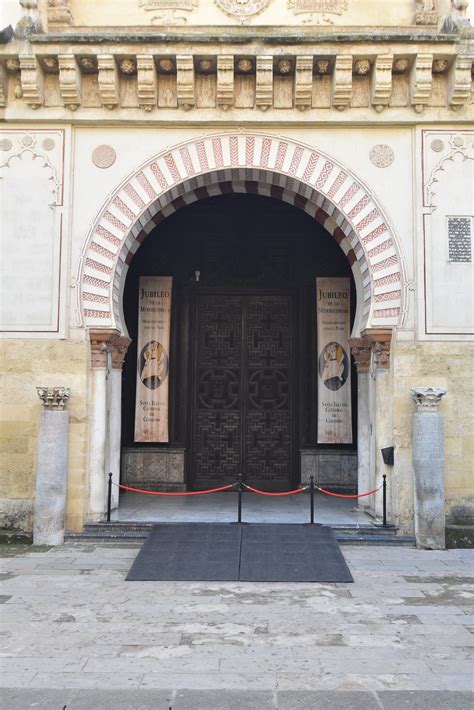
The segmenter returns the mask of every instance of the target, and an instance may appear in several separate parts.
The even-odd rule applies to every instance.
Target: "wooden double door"
[[[193,350],[190,402],[190,485],[197,490],[235,482],[240,472],[247,484],[272,491],[285,490],[293,485],[295,464],[296,419],[295,390],[295,297],[289,292],[244,293],[195,292],[193,308]]]

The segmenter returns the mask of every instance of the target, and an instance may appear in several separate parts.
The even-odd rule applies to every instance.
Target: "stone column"
[[[375,411],[372,418],[375,424],[375,487],[381,487],[383,479],[383,473],[387,475],[388,488],[387,503],[387,516],[390,517],[391,509],[391,501],[393,493],[393,482],[390,476],[390,468],[383,461],[380,449],[393,445],[392,401],[390,363],[390,355],[392,336],[391,329],[373,328],[365,330],[362,334],[363,338],[371,341],[375,367]],[[382,517],[382,490],[375,497],[375,512],[378,517]]]
[[[91,392],[89,470],[89,511],[93,518],[97,520],[106,510],[106,475],[107,453],[108,423],[107,408],[107,386],[108,372],[111,367],[111,358],[109,350],[109,344],[111,337],[116,333],[109,331],[91,331],[90,335],[91,345]]]
[[[412,416],[413,471],[414,481],[414,499],[415,533],[417,547],[428,549],[445,549],[445,492],[444,479],[445,463],[444,440],[444,416],[438,411],[440,399],[448,392],[445,388],[433,387],[413,387],[410,392],[418,410]]]
[[[370,341],[359,338],[349,340],[351,351],[357,370],[358,402],[358,430],[357,445],[358,467],[358,492],[361,493],[370,490],[371,480],[371,462],[373,458],[371,454],[371,421],[369,388],[370,384],[371,346]],[[371,497],[359,498],[359,508],[371,508]]]
[[[36,486],[33,537],[33,544],[38,545],[61,545],[64,541],[68,463],[69,414],[66,407],[70,394],[70,390],[63,387],[37,387],[37,393],[43,405],[39,433],[38,456],[36,472]]]
[[[112,471],[112,479],[114,483],[118,484],[120,480],[121,444],[122,376],[122,371],[124,359],[131,341],[129,337],[118,336],[110,342],[110,348],[112,360],[112,370],[110,376],[109,417],[108,460],[107,473]],[[119,496],[119,488],[113,485],[112,490],[112,509],[118,508]]]

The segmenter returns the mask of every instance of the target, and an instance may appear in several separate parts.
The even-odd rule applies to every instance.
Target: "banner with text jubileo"
[[[351,381],[351,369],[349,344],[350,330],[350,278],[317,278],[316,284],[317,337],[318,353],[318,443],[341,444],[352,444]]]
[[[169,400],[169,368],[172,277],[139,277],[137,365],[137,375],[135,421],[135,442],[158,442],[165,443],[169,441],[168,422]]]

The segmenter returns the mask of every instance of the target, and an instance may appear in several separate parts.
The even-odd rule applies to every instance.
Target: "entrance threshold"
[[[237,492],[228,492],[207,495],[184,497],[163,497],[129,492],[121,493],[119,508],[111,512],[111,522],[122,523],[198,522],[207,523],[222,523],[237,522]],[[249,523],[268,523],[297,524],[308,523],[310,519],[310,493],[306,491],[296,495],[280,497],[263,497],[250,492],[244,492],[242,496],[242,521]],[[361,509],[357,508],[353,500],[331,498],[319,493],[315,493],[315,522],[330,526],[357,527],[364,526],[379,527],[379,523]]]

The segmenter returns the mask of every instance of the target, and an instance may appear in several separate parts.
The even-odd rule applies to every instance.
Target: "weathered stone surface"
[[[445,545],[445,492],[444,475],[445,465],[444,442],[444,422],[441,414],[433,412],[418,412],[412,415],[413,447],[414,504],[415,518],[415,534],[418,546],[430,549],[443,549]]]

